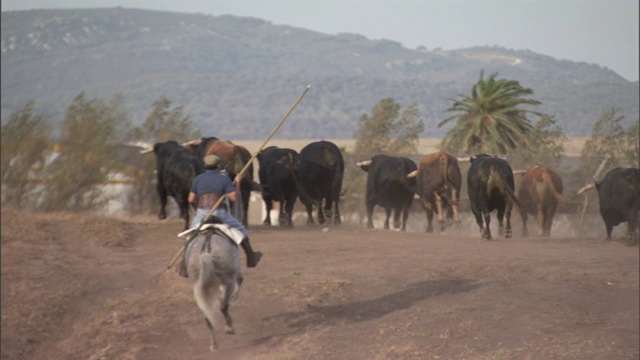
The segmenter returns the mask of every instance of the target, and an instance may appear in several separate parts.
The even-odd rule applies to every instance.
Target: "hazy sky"
[[[180,0],[2,0],[2,11],[51,8],[120,7],[218,15],[227,14],[263,19],[278,25],[288,25],[330,34],[344,32],[361,34],[370,39],[387,39],[397,41],[411,49],[423,44],[429,51],[437,47],[446,50],[475,46],[496,45],[517,50],[526,49],[556,58],[598,64],[614,71],[628,80],[637,81],[639,76],[639,21],[640,13],[638,0]]]

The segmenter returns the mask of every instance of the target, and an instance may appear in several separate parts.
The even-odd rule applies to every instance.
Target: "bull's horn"
[[[595,188],[595,184],[590,184],[588,185],[587,185],[578,190],[577,195],[581,195],[583,193],[587,191]]]
[[[513,173],[513,175],[519,175],[521,176],[525,174],[526,172],[526,170],[514,170]]]
[[[417,176],[418,172],[419,171],[415,170],[413,171],[407,175],[407,177],[408,179],[413,178]]]
[[[184,147],[197,146],[201,144],[202,143],[202,139],[194,139],[196,140],[191,140],[181,144]]]
[[[469,156],[470,157],[458,158],[457,161],[460,162],[471,162],[471,157]]]
[[[370,160],[366,160],[364,161],[358,162],[356,165],[360,167],[364,166],[368,166],[373,162]]]
[[[153,144],[145,141],[128,141],[123,144],[125,145],[133,147],[148,148],[153,147]]]
[[[142,148],[142,150],[140,150],[140,154],[144,154],[148,153],[153,152],[153,144],[145,141],[128,141],[123,144],[127,146]]]

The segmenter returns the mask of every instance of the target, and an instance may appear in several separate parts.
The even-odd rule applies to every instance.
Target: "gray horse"
[[[188,244],[185,257],[188,278],[192,285],[196,302],[205,317],[206,322],[211,334],[211,343],[210,350],[212,351],[218,347],[214,331],[214,315],[218,306],[226,321],[225,333],[235,334],[232,318],[229,313],[229,302],[237,299],[243,278],[240,269],[238,247],[232,240],[213,229],[201,230],[199,235]]]

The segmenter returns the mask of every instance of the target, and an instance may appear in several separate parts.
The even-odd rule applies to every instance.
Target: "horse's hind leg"
[[[209,320],[205,317],[205,320],[208,328],[209,328],[211,335],[211,340],[210,351],[214,352],[213,351],[218,348],[218,344],[216,339],[213,326]]]
[[[229,334],[235,334],[235,330],[233,325],[233,321],[229,313],[229,303],[230,299],[235,291],[234,290],[235,287],[227,285],[228,286],[224,286],[224,297],[220,305],[220,310],[224,316],[226,323],[225,332]]]
[[[204,314],[207,326],[209,328],[211,336],[211,340],[210,351],[213,351],[218,348],[218,344],[216,339],[213,325],[214,317],[213,296],[204,289],[197,285],[194,288],[194,295],[196,302],[198,306]]]

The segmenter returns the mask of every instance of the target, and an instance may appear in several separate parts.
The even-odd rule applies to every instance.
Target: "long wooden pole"
[[[241,178],[264,147],[268,143],[285,121],[312,86],[308,85],[287,112],[260,147],[253,155],[237,175],[236,178]],[[222,203],[226,198],[228,194],[223,194],[221,196],[195,230],[195,234],[199,233],[200,228],[209,218],[213,213]],[[181,247],[169,264],[167,269],[170,269],[180,256],[185,252],[186,245]],[[192,235],[187,242],[188,243],[193,237]],[[233,182],[234,186],[236,182],[234,178]]]

